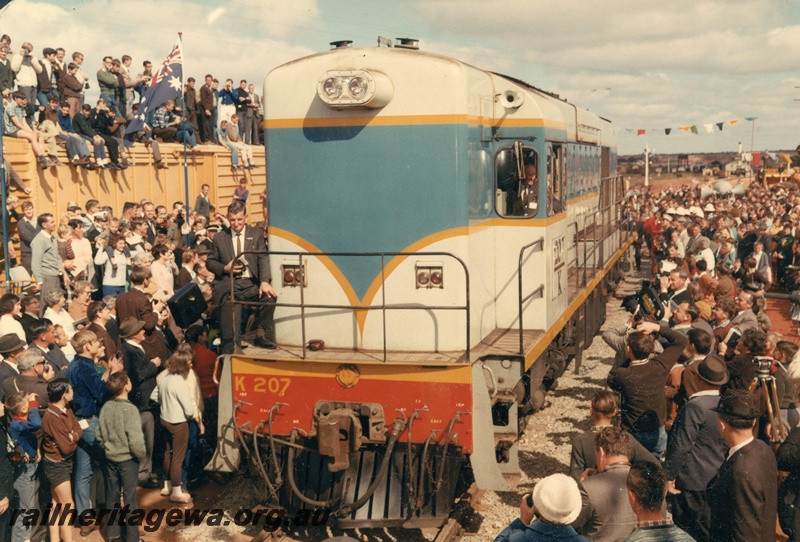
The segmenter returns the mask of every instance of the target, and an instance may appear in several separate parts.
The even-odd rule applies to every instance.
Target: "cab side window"
[[[539,161],[537,152],[532,148],[523,146],[521,142],[516,142],[514,146],[500,150],[495,159],[496,190],[495,207],[498,214],[504,217],[534,217],[539,211],[540,188],[538,178]]]
[[[547,216],[552,216],[565,210],[566,206],[566,196],[565,185],[566,173],[565,162],[566,148],[564,145],[549,143],[547,145]]]

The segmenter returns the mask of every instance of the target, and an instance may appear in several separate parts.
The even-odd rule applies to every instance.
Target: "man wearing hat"
[[[145,339],[145,322],[134,317],[127,317],[120,325],[121,349],[124,368],[129,377],[132,388],[129,394],[129,399],[139,410],[145,442],[146,458],[140,462],[138,480],[140,486],[150,489],[158,487],[157,481],[153,481],[152,462],[155,428],[154,416],[150,396],[156,386],[156,377],[162,360],[158,358],[150,359],[142,345]]]
[[[25,343],[21,340],[17,334],[8,334],[0,336],[0,354],[4,358],[0,364],[0,387],[6,378],[20,375],[16,360],[17,355],[25,349]]]
[[[724,361],[717,356],[709,354],[698,363],[693,364],[693,393],[686,404],[680,410],[674,422],[669,436],[664,467],[667,477],[668,500],[675,524],[698,540],[708,540],[710,529],[710,516],[706,496],[706,487],[724,461],[728,449],[717,428],[717,415],[713,409],[719,405],[719,388],[728,382],[729,375]]]
[[[581,510],[581,496],[576,482],[568,476],[558,473],[543,478],[535,487],[531,495],[523,495],[520,506],[520,518],[515,520],[496,537],[495,542],[549,542],[555,540],[566,542],[589,542],[586,538],[579,535],[570,525],[578,516]]]
[[[753,438],[753,424],[760,414],[756,408],[752,396],[745,390],[727,389],[714,410],[717,414],[717,427],[723,439],[729,447],[728,454],[717,475],[708,485],[707,494],[711,514],[710,541],[774,541],[777,516],[777,468],[775,456],[769,446],[762,441]]]

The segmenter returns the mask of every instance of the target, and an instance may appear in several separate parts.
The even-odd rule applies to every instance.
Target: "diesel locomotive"
[[[608,281],[633,240],[619,225],[623,182],[616,174],[616,129],[610,121],[525,82],[420,49],[417,41],[405,39],[375,47],[353,47],[351,42],[335,42],[330,50],[290,62],[271,71],[264,82],[268,210],[268,242],[274,287],[278,293],[275,317],[277,350],[251,348],[221,359],[219,443],[210,468],[230,472],[245,457],[271,503],[291,509],[329,508],[341,527],[436,526],[445,521],[458,494],[473,483],[479,489],[506,490],[519,473],[518,442],[526,417],[542,407],[545,395],[570,362],[580,363],[581,353],[603,322]]]

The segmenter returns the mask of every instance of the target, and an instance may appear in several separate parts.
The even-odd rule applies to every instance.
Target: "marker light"
[[[439,262],[418,262],[415,264],[416,280],[416,289],[443,289],[443,265]]]

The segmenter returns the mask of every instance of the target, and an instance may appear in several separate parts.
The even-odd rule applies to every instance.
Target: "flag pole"
[[[185,56],[183,55],[182,36],[182,32],[178,32],[179,39],[181,46],[181,54],[183,66],[184,69],[181,70],[181,85],[182,97],[181,120],[183,131],[183,154],[184,176],[185,200],[185,211],[187,218],[189,215],[190,208],[189,203],[190,198],[189,193],[188,164],[187,150],[186,111],[186,95],[184,87],[183,74],[185,70]]]
[[[8,190],[7,183],[7,172],[4,151],[4,144],[3,140],[4,128],[3,124],[4,110],[5,105],[2,96],[0,96],[0,191],[3,194],[0,196],[2,207],[3,243],[6,293],[10,293],[11,288],[9,246],[9,221],[7,203],[7,194]]]

